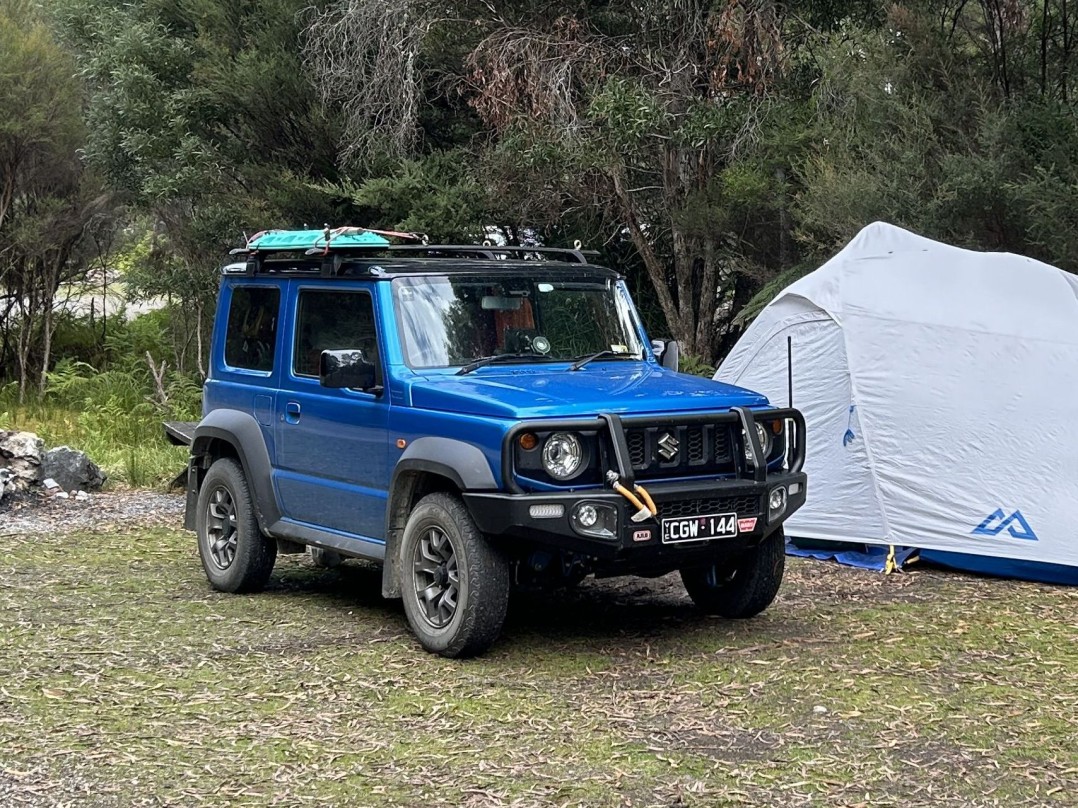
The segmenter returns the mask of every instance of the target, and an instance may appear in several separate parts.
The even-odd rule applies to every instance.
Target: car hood
[[[467,375],[441,374],[418,377],[411,385],[411,405],[421,408],[499,418],[560,417],[586,417],[604,413],[646,414],[726,410],[734,406],[766,406],[768,402],[764,396],[732,385],[667,370],[651,363],[595,362],[575,372],[563,367],[557,369],[494,367],[481,368]]]

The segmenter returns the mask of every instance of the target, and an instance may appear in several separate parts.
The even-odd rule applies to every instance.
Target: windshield
[[[403,348],[408,365],[416,369],[463,366],[485,357],[516,354],[515,361],[566,361],[601,352],[610,352],[605,358],[642,358],[642,349],[628,303],[613,280],[580,278],[545,281],[500,276],[398,277],[393,282]]]

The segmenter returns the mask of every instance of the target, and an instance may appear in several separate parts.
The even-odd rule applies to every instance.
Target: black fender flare
[[[385,536],[386,544],[382,583],[382,595],[388,598],[400,597],[399,548],[414,493],[415,480],[423,473],[438,475],[449,480],[461,491],[486,491],[499,489],[496,478],[485,455],[476,445],[459,440],[441,437],[420,437],[407,447],[394,468],[387,502]]]
[[[198,461],[208,455],[211,443],[216,440],[224,441],[235,450],[253,495],[255,514],[262,531],[268,533],[268,528],[281,518],[281,510],[272,486],[272,465],[261,427],[252,415],[243,411],[222,408],[210,411],[196,427],[191,447],[191,454],[193,461],[188,483],[190,503],[192,486],[196,489],[201,480],[201,474],[196,481],[191,479],[200,465],[206,466]]]

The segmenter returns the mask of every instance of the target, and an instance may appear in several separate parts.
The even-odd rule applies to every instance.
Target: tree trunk
[[[10,297],[4,299],[3,311],[0,315],[0,382],[9,378],[8,374],[14,371],[14,356],[12,352],[12,322],[11,313],[15,306],[14,299]]]
[[[202,311],[203,307],[200,301],[196,307],[197,366],[201,378],[204,382],[207,376],[206,372],[204,368],[203,355],[202,324]]]
[[[50,296],[45,307],[43,322],[42,347],[40,374],[38,388],[39,395],[44,395],[47,384],[47,372],[49,368],[53,330],[53,298]]]
[[[618,165],[612,169],[610,177],[632,241],[641,257],[673,336],[680,342],[686,342],[691,333],[685,330],[667,283],[665,268],[644,233],[639,216],[627,187],[624,166]]]
[[[102,300],[102,347],[104,348],[107,338],[107,318],[108,272],[107,260],[102,260],[102,275],[103,279],[102,286],[103,297]],[[103,356],[107,356],[107,352],[103,352]]]
[[[28,381],[30,375],[29,358],[31,342],[31,333],[33,329],[33,321],[29,310],[23,310],[22,325],[19,331],[16,348],[17,353],[19,402],[20,406],[25,404]]]

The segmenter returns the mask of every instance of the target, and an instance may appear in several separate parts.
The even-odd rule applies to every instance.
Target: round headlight
[[[543,466],[547,473],[556,479],[566,480],[574,476],[580,469],[583,458],[582,448],[579,439],[571,433],[559,432],[551,435],[546,441],[543,447],[542,454]]]
[[[762,423],[755,423],[755,427],[763,452],[763,456],[765,460],[769,455],[771,450],[772,438],[770,433]],[[745,440],[744,454],[747,462],[753,462],[753,456],[752,447],[748,439],[748,436],[743,433]]]

